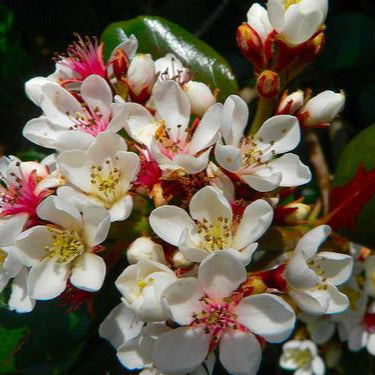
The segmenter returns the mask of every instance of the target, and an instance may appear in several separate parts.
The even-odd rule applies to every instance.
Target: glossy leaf
[[[131,20],[114,23],[108,26],[105,30],[101,38],[105,45],[105,56],[108,58],[115,47],[132,34],[136,36],[139,42],[139,47],[138,52],[143,53],[149,53],[156,59],[164,56],[168,53],[173,53],[181,60],[184,65],[190,67],[193,79],[210,85],[211,89],[220,88],[219,99],[223,100],[229,95],[237,92],[238,88],[236,80],[227,62],[220,55],[204,42],[199,39],[192,34],[181,27],[171,22],[160,17],[141,16]]]
[[[375,241],[373,233],[375,232],[375,151],[375,125],[372,125],[354,138],[344,150],[339,160],[331,194],[331,211],[328,222],[335,229],[347,234],[353,240],[371,246],[375,246]]]

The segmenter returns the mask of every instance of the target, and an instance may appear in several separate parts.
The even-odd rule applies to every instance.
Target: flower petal
[[[70,279],[72,284],[79,289],[91,292],[95,292],[101,288],[103,284],[106,272],[106,266],[104,260],[100,256],[90,253],[85,253],[77,258],[72,269],[72,273]]]
[[[273,209],[266,201],[262,199],[258,199],[246,207],[239,225],[236,231],[235,235],[233,239],[232,246],[237,249],[241,249],[245,247],[258,240],[268,229],[272,222],[273,218]]]
[[[218,218],[227,219],[229,222],[229,226],[232,221],[232,211],[231,207],[229,203],[224,196],[220,191],[210,186],[206,186],[200,190],[195,194],[191,200],[189,205],[189,209],[191,216],[194,220],[201,221],[207,220],[210,224],[215,222]]]
[[[236,313],[238,316],[237,321],[247,327],[254,333],[259,335],[269,342],[274,343],[282,342],[289,337],[295,326],[296,317],[293,310],[284,300],[277,296],[265,293],[246,297],[244,298],[236,308]]]
[[[207,166],[209,160],[210,148],[196,157],[191,155],[185,154],[180,154],[176,155],[173,159],[173,163],[185,170],[187,174],[196,174],[202,172]]]
[[[241,174],[240,176],[244,181],[248,185],[255,190],[261,192],[268,192],[278,188],[282,179],[282,174],[279,172],[274,173],[268,168],[263,171],[259,170],[253,175],[249,175]]]
[[[14,278],[12,285],[12,289],[10,298],[8,304],[9,310],[15,311],[18,313],[24,313],[31,312],[35,305],[35,300],[29,296],[28,283],[27,285],[28,271],[24,267],[19,274]]]
[[[301,310],[307,313],[315,315],[321,315],[325,314],[328,308],[329,302],[329,298],[328,294],[324,291],[314,290],[301,290],[293,289],[288,291],[290,295]]]
[[[153,357],[155,365],[160,371],[173,374],[183,374],[195,370],[204,360],[208,353],[210,342],[210,336],[204,333],[203,329],[186,327],[182,327],[173,330],[161,336],[158,340],[153,349]]]
[[[65,290],[69,273],[69,266],[66,264],[60,264],[48,258],[45,258],[30,269],[28,283],[31,297],[37,300],[50,300],[60,295]]]
[[[185,229],[189,229],[191,230],[195,228],[195,224],[186,211],[178,207],[166,205],[167,206],[158,207],[152,211],[149,217],[150,226],[157,235],[165,241],[175,246],[179,245],[178,244],[182,234]]]
[[[322,225],[315,228],[304,235],[298,242],[295,249],[295,252],[303,252],[306,259],[308,260],[312,258],[316,253],[319,247],[327,238],[331,232],[331,228],[326,225]]]
[[[202,288],[209,297],[214,298],[222,298],[227,297],[245,281],[247,277],[246,268],[234,257],[226,252],[215,252],[203,260],[198,270],[198,279]]]
[[[180,279],[166,288],[162,296],[162,301],[172,320],[180,325],[189,325],[194,320],[193,315],[194,313],[199,314],[202,310],[202,308],[200,300],[204,293],[201,289],[197,278],[188,278]]]
[[[229,145],[223,145],[219,140],[215,147],[215,157],[220,166],[225,169],[231,172],[235,172],[239,170],[241,166],[241,153],[239,148]]]
[[[28,214],[16,214],[18,215],[2,217],[0,220],[0,246],[3,247],[7,246],[11,246],[15,244],[16,237],[22,232],[23,228],[26,223],[28,219]]]
[[[103,207],[95,206],[87,206],[82,209],[83,234],[86,244],[92,247],[98,245],[103,242],[107,237],[110,227],[110,217],[107,211]]]
[[[326,312],[328,314],[337,314],[342,312],[346,310],[349,306],[349,300],[347,296],[339,291],[336,286],[333,285],[329,283],[327,285],[327,290],[329,297],[329,303],[328,308]]]
[[[113,222],[118,221],[122,221],[128,218],[130,215],[132,211],[133,207],[133,200],[131,196],[130,195],[126,195],[126,196],[119,200],[115,202],[109,210],[110,217],[110,221]]]
[[[225,332],[220,342],[220,361],[229,373],[235,375],[241,375],[256,374],[260,366],[262,355],[260,344],[254,335],[248,332],[235,331]]]

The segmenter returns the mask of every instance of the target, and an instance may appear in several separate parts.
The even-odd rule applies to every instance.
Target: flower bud
[[[176,251],[173,255],[172,258],[172,262],[174,267],[176,268],[180,268],[185,269],[190,267],[194,264],[188,260],[180,251]]]
[[[301,222],[305,221],[311,210],[311,207],[308,205],[300,203],[293,202],[286,205],[285,206],[286,209],[295,209],[292,213],[286,216],[284,220],[286,224],[291,225],[296,225],[301,224]]]
[[[251,62],[254,66],[255,70],[260,71],[265,64],[263,50],[263,45],[262,40],[258,33],[247,23],[243,23],[237,30],[237,43],[240,50],[244,57]]]
[[[127,258],[130,264],[136,264],[139,260],[144,259],[152,260],[161,263],[166,264],[166,260],[164,254],[162,246],[156,243],[147,237],[141,237],[132,242],[127,251]]]
[[[190,102],[191,106],[192,113],[197,116],[202,117],[211,106],[216,103],[216,98],[212,93],[208,86],[203,83],[194,81],[188,81],[184,86],[184,90]]]
[[[324,127],[329,125],[336,117],[342,110],[345,104],[345,96],[343,92],[337,93],[330,91],[325,91],[309,100],[303,108],[298,112],[297,116],[300,120],[301,126],[306,127]]]
[[[280,88],[280,80],[278,74],[274,72],[269,70],[264,70],[259,76],[257,82],[257,91],[260,96],[267,99],[271,99],[278,95]]]
[[[277,114],[279,115],[284,114],[288,114],[292,115],[296,112],[303,106],[305,98],[305,93],[301,90],[299,90],[289,95],[284,95],[281,100],[279,106],[277,110]]]
[[[119,80],[126,75],[129,68],[130,62],[128,57],[124,51],[122,49],[118,48],[114,54],[112,58],[112,62],[113,72],[116,78]]]
[[[155,68],[154,63],[150,55],[142,54],[137,54],[131,62],[128,70],[128,74],[127,79],[129,87],[129,93],[133,101],[144,103],[148,99],[151,93],[155,79]]]

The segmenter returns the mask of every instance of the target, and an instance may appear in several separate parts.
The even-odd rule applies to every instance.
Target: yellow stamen
[[[3,262],[4,263],[5,260],[7,256],[7,253],[5,252],[1,249],[0,250],[0,266]]]
[[[285,0],[284,3],[284,7],[286,11],[291,5],[300,3],[302,1],[300,0]]]

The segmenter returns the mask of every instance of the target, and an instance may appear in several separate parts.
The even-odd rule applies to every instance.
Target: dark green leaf
[[[220,88],[219,99],[223,100],[229,95],[237,92],[238,88],[236,80],[229,65],[220,55],[204,42],[199,39],[192,34],[181,27],[171,22],[160,17],[140,16],[137,18],[112,24],[107,27],[104,32],[101,39],[105,44],[105,56],[108,58],[115,47],[127,37],[134,33],[139,42],[139,47],[138,52],[143,53],[150,53],[154,59],[162,57],[168,53],[173,53],[181,60],[184,65],[190,67],[193,79],[210,85],[211,89]]]

